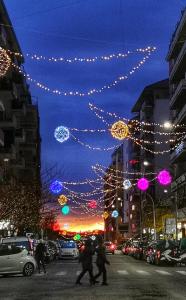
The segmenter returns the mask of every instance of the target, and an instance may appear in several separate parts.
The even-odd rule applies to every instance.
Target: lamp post
[[[155,241],[157,236],[156,231],[156,221],[155,206],[154,201],[152,197],[149,193],[145,192],[147,193],[144,195],[148,196],[152,203],[153,215],[153,220],[154,234],[154,239]],[[147,201],[146,197],[143,201],[143,202]]]

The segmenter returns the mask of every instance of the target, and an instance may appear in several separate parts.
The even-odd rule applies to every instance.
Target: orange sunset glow
[[[100,217],[88,218],[90,217],[85,218],[81,218],[66,216],[64,217],[60,217],[56,220],[59,225],[60,230],[65,230],[75,232],[80,232],[98,230],[104,230],[104,223],[102,218]]]

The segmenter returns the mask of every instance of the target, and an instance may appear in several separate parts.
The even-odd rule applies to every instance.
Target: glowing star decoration
[[[123,181],[123,187],[125,190],[129,190],[127,189],[131,188],[132,185],[130,180],[128,179],[127,179]]]
[[[80,234],[76,234],[73,239],[77,241],[79,241],[81,239],[81,235]]]
[[[55,194],[58,194],[62,191],[63,187],[62,182],[61,182],[57,180],[56,180],[50,184],[50,191]]]
[[[4,49],[0,47],[0,77],[1,77],[5,76],[11,64],[11,60],[6,51],[5,49],[4,51]]]
[[[105,211],[102,216],[105,220],[106,219],[109,217],[109,213],[106,211]]]
[[[66,204],[68,200],[66,196],[64,195],[60,195],[58,199],[59,204],[62,206]]]
[[[149,183],[148,179],[147,179],[143,177],[144,178],[142,178],[137,181],[137,185],[138,189],[142,190],[143,191],[147,190],[149,187]]]
[[[66,206],[63,206],[61,210],[63,215],[68,215],[70,211],[70,209],[68,205],[64,205]]]
[[[171,176],[169,171],[165,170],[163,170],[159,172],[157,178],[157,179],[160,184],[165,186],[170,184],[172,181],[172,176]]]
[[[127,124],[122,121],[119,121],[115,122],[112,126],[110,130],[113,137],[119,140],[122,140],[126,138],[129,134],[129,129]]]
[[[87,205],[88,207],[88,208],[92,209],[96,209],[97,207],[97,201],[95,200],[90,200]]]
[[[114,210],[112,213],[112,217],[115,218],[117,218],[119,214],[117,210]]]
[[[56,128],[54,132],[54,136],[57,141],[61,143],[62,143],[68,140],[70,136],[70,133],[68,128],[63,126],[60,126]]]

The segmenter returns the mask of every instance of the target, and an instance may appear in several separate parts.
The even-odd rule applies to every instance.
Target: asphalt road
[[[101,284],[96,284],[96,286],[89,286],[88,275],[82,279],[83,286],[76,286],[75,282],[77,275],[81,269],[81,265],[76,261],[68,260],[61,260],[47,265],[47,274],[34,274],[31,278],[26,278],[22,276],[11,276],[7,278],[0,277],[0,300],[30,300],[28,299],[37,300],[64,300],[115,300],[119,299],[126,300],[144,300],[159,299],[164,300],[168,299],[179,300],[186,300],[186,267],[159,267],[150,265],[145,262],[135,260],[131,257],[120,255],[116,255],[108,255],[111,265],[107,266],[108,274],[108,286],[101,286]],[[96,271],[96,264],[93,269]]]

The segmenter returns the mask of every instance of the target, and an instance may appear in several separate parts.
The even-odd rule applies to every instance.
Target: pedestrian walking
[[[45,258],[46,248],[44,244],[44,241],[42,240],[41,239],[36,247],[35,256],[35,258],[37,263],[38,269],[39,274],[41,271],[41,265],[42,265],[44,272],[45,273],[46,273],[45,262],[44,263]]]
[[[107,273],[105,265],[106,264],[110,265],[110,262],[107,260],[106,255],[105,247],[102,240],[101,239],[98,243],[98,246],[95,251],[97,253],[96,264],[98,268],[98,272],[94,277],[95,282],[97,278],[98,278],[102,273],[103,277],[102,285],[108,285],[107,280]]]
[[[82,251],[79,256],[79,262],[82,263],[82,270],[78,277],[76,281],[76,284],[82,285],[81,280],[82,278],[85,274],[87,271],[89,274],[89,278],[90,284],[94,284],[95,282],[93,274],[93,270],[92,257],[94,253],[94,252],[93,248],[91,244],[91,240],[86,240],[84,249]]]

